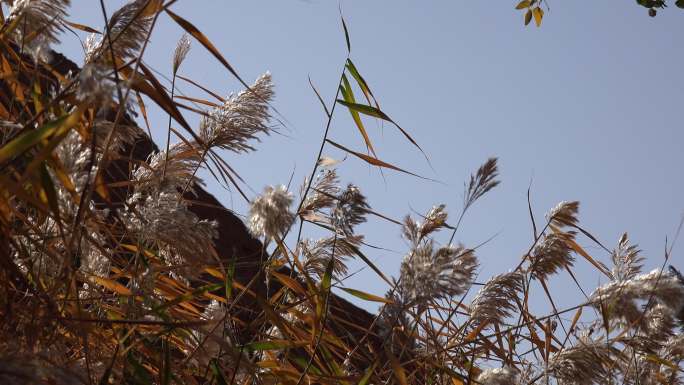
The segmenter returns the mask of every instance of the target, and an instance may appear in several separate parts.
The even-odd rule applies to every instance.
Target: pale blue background
[[[666,236],[673,237],[684,206],[682,107],[684,100],[684,56],[681,41],[684,31],[684,13],[673,6],[652,19],[635,2],[551,0],[542,28],[525,27],[515,1],[346,1],[340,3],[351,32],[352,57],[387,113],[409,131],[430,156],[435,170],[391,126],[365,121],[381,159],[445,183],[431,183],[387,170],[385,182],[377,171],[350,157],[338,168],[343,181],[360,184],[374,209],[398,220],[411,211],[425,212],[434,204],[447,203],[454,220],[461,208],[463,182],[488,156],[499,156],[502,184],[477,204],[466,218],[457,239],[471,247],[498,233],[496,238],[478,251],[482,266],[480,280],[514,267],[533,240],[526,199],[526,189],[532,179],[532,200],[537,222],[543,222],[543,214],[560,200],[581,200],[581,223],[611,249],[624,230],[643,248],[649,270],[662,264]],[[200,27],[248,82],[267,70],[272,72],[277,89],[274,105],[288,121],[281,134],[264,138],[257,153],[237,156],[229,152],[226,157],[257,193],[267,184],[287,183],[293,173],[296,187],[311,171],[326,119],[306,79],[309,75],[330,104],[346,52],[336,1],[257,0],[241,1],[180,0],[173,9]],[[236,81],[196,41],[180,72],[224,95],[240,88]],[[385,271],[395,275],[407,247],[395,225],[375,220],[362,228],[369,242],[392,251],[364,249]],[[183,31],[163,14],[144,59],[150,66],[170,77],[172,49]],[[364,145],[346,110],[338,110],[329,137],[360,152]],[[98,0],[73,1],[71,20],[99,28],[103,25]],[[349,286],[382,295],[387,288],[368,268],[345,282]],[[582,295],[565,274],[552,283],[552,290],[560,295],[559,306],[577,303]],[[578,259],[576,269],[587,292],[604,279],[583,260]],[[226,204],[244,213],[246,208],[238,194],[233,195],[209,181],[210,189]],[[151,116],[157,143],[165,136],[167,117],[154,110]],[[67,33],[62,49],[79,63],[81,57],[78,39]],[[593,256],[609,264],[609,256],[584,237],[580,241]],[[682,247],[676,247],[671,262],[682,268]],[[180,90],[194,96],[204,95],[181,81]],[[330,147],[324,153],[340,160],[344,154]],[[122,1],[105,1],[110,15]]]

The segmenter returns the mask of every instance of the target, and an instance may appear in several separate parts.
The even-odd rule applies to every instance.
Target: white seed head
[[[347,267],[345,263],[347,259],[356,255],[356,251],[364,237],[360,235],[353,235],[355,236],[343,237],[336,236],[324,238],[314,241],[306,239],[300,243],[301,254],[305,257],[303,264],[304,268],[308,274],[313,275],[323,276],[330,262],[331,258],[335,258],[333,266],[333,277],[339,277],[347,273]]]
[[[276,238],[282,236],[284,232],[290,225],[294,219],[294,215],[290,210],[290,206],[293,200],[293,196],[282,184],[276,187],[270,186],[265,188],[263,194],[254,199],[249,211],[248,227],[251,233],[256,237]]]
[[[405,302],[413,304],[424,305],[437,298],[447,298],[463,294],[471,284],[476,269],[478,265],[477,260],[472,251],[459,247],[446,246],[434,251],[433,240],[414,248],[411,253],[404,257],[400,271],[402,293],[407,297]]]
[[[67,15],[66,11],[70,4],[70,0],[16,0],[12,4],[9,10],[8,21],[15,21],[19,22],[13,32],[15,42],[31,53],[37,59],[41,59],[47,61],[49,59],[50,45],[58,42],[58,35],[64,30],[63,26],[63,22]]]
[[[250,142],[257,139],[259,134],[267,134],[271,131],[268,123],[270,116],[268,104],[273,96],[273,86],[271,76],[268,72],[259,78],[249,90],[244,90],[236,95],[230,95],[223,104],[209,112],[208,116],[203,117],[200,123],[200,137],[207,146],[225,149],[238,153],[254,150]]]
[[[440,205],[432,207],[419,227],[420,236],[423,237],[445,226],[448,215],[445,209],[445,204]]]
[[[576,346],[565,349],[553,355],[549,361],[548,370],[550,374],[558,380],[560,384],[580,384],[584,385],[597,384],[604,384],[608,383],[609,371],[613,362],[611,358],[612,350],[604,341],[596,341],[585,338],[580,340]]]
[[[369,207],[365,197],[357,186],[349,184],[345,190],[337,197],[337,202],[331,213],[331,222],[336,231],[347,236],[354,234],[354,227],[357,225],[366,221],[365,216]]]
[[[184,33],[178,42],[174,51],[173,60],[173,73],[175,74],[178,70],[180,66],[185,59],[189,51],[191,46],[190,39],[188,34]]]
[[[103,58],[107,58],[104,62],[112,62],[112,52],[117,61],[124,62],[131,58],[135,57],[141,48],[143,43],[147,36],[152,21],[153,13],[144,10],[151,2],[148,0],[135,0],[128,3],[113,13],[108,23],[108,27],[109,38],[104,38],[99,40],[99,44],[88,47],[86,58],[87,62]]]
[[[590,296],[590,301],[596,306],[603,304],[609,304],[612,312],[608,315],[612,318],[623,318],[630,322],[640,318],[642,313],[638,308],[635,301],[640,300],[652,300],[669,308],[676,314],[684,307],[684,287],[676,275],[656,269],[648,273],[637,275],[630,279],[619,281],[612,281],[596,289]]]
[[[199,352],[194,355],[194,359],[200,367],[206,367],[212,359],[218,359],[225,358],[226,348],[231,342],[226,334],[228,331],[227,325],[230,317],[225,306],[216,300],[211,300],[202,313],[201,319],[208,322],[192,332],[198,344],[194,346]]]
[[[572,234],[566,233],[551,233],[545,235],[541,241],[536,245],[531,254],[530,267],[533,276],[538,279],[543,279],[550,275],[555,274],[560,268],[573,266],[574,258],[568,245],[567,242],[571,240]]]
[[[546,214],[546,218],[550,223],[559,227],[574,225],[578,222],[577,216],[579,208],[579,202],[575,201],[562,201],[552,209]]]
[[[189,147],[183,143],[178,143],[170,146],[168,154],[164,151],[158,152],[150,156],[147,164],[143,164],[134,171],[133,178],[135,181],[135,190],[136,194],[144,194],[153,195],[160,191],[171,192],[176,192],[181,191],[188,186],[191,188],[194,183],[201,183],[201,180],[194,175],[200,161],[200,155],[196,149]]]
[[[142,202],[138,202],[134,210],[122,213],[122,218],[126,221],[127,229],[144,242],[154,242],[162,246],[167,246],[176,251],[186,259],[188,263],[205,263],[212,262],[216,254],[214,247],[213,239],[217,237],[217,225],[216,221],[201,220],[187,208],[183,201],[179,201],[179,194],[175,192],[161,192],[156,195],[147,195]]]
[[[643,259],[639,254],[640,251],[636,245],[630,245],[628,236],[625,232],[620,239],[617,248],[613,250],[611,257],[614,265],[612,269],[613,278],[619,281],[631,279],[641,272]]]
[[[107,106],[112,99],[115,88],[114,83],[109,80],[107,76],[107,69],[101,65],[96,63],[88,63],[82,68],[78,78],[78,87],[76,92],[76,96],[80,101],[89,102],[96,102],[101,106]]]
[[[335,205],[335,197],[339,194],[338,179],[335,168],[330,170],[323,170],[318,174],[314,180],[310,190],[304,201],[300,210],[300,214],[311,213],[322,209],[331,207]],[[308,178],[306,179],[300,190],[301,196],[305,193],[308,182]]]
[[[516,385],[518,378],[517,372],[513,369],[509,367],[504,367],[502,368],[496,368],[486,369],[481,372],[476,379],[476,383],[482,385]]]
[[[522,289],[523,276],[517,272],[508,272],[510,273],[501,274],[491,278],[485,284],[478,292],[471,304],[471,318],[475,323],[494,322],[501,322],[507,317],[516,309],[514,300]]]

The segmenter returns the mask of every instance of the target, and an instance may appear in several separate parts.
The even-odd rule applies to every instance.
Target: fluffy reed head
[[[59,42],[58,35],[64,30],[63,23],[67,15],[67,10],[70,4],[70,0],[15,0],[11,5],[5,26],[14,25],[13,33],[15,42],[19,45],[27,49],[34,57],[44,60],[48,60],[49,48],[50,44]]]
[[[349,258],[355,256],[364,236],[356,235],[345,237],[335,236],[323,238],[316,241],[305,240],[300,243],[301,254],[305,256],[304,262],[304,268],[308,274],[322,277],[324,274],[332,258],[334,257],[333,272],[333,276],[338,278],[347,273],[348,270],[345,261]]]
[[[574,262],[574,258],[569,247],[567,242],[572,240],[572,233],[551,233],[544,235],[542,240],[534,248],[531,254],[530,270],[533,276],[538,279],[544,279],[548,276],[556,273],[559,269],[572,266]]]
[[[516,309],[514,301],[522,290],[523,286],[523,275],[518,272],[508,272],[510,273],[500,274],[489,279],[485,284],[478,292],[471,304],[471,319],[477,324],[488,322],[500,322],[507,317]]]
[[[549,361],[548,369],[549,373],[559,381],[559,384],[576,384],[580,385],[603,384],[609,383],[610,374],[610,370],[613,364],[612,354],[613,350],[603,341],[596,341],[586,338],[579,341],[577,345],[573,347],[565,349],[558,353],[553,355]]]
[[[636,245],[630,245],[627,233],[624,233],[618,242],[618,246],[612,251],[611,258],[613,262],[613,267],[611,272],[614,278],[619,281],[628,280],[633,278],[641,272],[642,266],[643,258],[639,255],[640,251]]]
[[[335,229],[342,234],[347,235],[353,235],[355,226],[366,221],[365,216],[369,207],[365,197],[357,186],[349,184],[345,190],[337,197],[337,202],[331,213],[331,221]]]
[[[590,297],[591,302],[598,306],[602,304],[620,304],[620,306],[609,306],[612,310],[610,317],[624,317],[630,319],[634,319],[634,314],[630,317],[636,308],[634,301],[639,300],[645,300],[654,301],[670,308],[675,314],[681,311],[684,301],[684,286],[676,275],[656,269],[648,273],[636,275],[632,279],[618,281],[614,280],[600,287],[593,292]],[[636,314],[640,317],[641,313],[637,310]]]
[[[153,17],[160,4],[160,0],[135,0],[129,2],[113,13],[107,24],[107,29],[101,38],[91,40],[87,46],[85,59],[86,63],[98,60],[103,60],[108,63],[115,62],[122,63],[132,58],[136,57],[149,33]]]
[[[409,215],[405,217],[402,227],[402,235],[414,245],[418,245],[423,238],[447,226],[446,222],[448,215],[445,209],[446,205],[442,204],[441,205],[433,206],[424,217],[423,221],[417,222],[413,220]]]
[[[513,385],[518,384],[518,375],[517,371],[509,367],[505,367],[501,368],[491,368],[483,370],[477,377],[475,381],[476,384],[485,385]]]
[[[471,283],[478,263],[473,251],[462,247],[447,246],[434,250],[434,242],[430,240],[424,244],[414,248],[404,259],[401,264],[400,273],[402,292],[406,297],[404,302],[419,305],[426,305],[437,298],[447,298],[462,295]]]
[[[579,202],[575,201],[562,201],[552,209],[546,214],[546,218],[549,222],[551,224],[558,227],[571,226],[576,225],[578,221],[577,216],[579,209]]]
[[[177,44],[174,50],[172,61],[172,70],[175,75],[180,67],[180,66],[187,56],[191,46],[190,39],[188,34],[184,33],[177,43]]]
[[[336,202],[336,198],[341,190],[338,185],[339,179],[335,169],[325,169],[320,171],[313,181],[311,188],[309,192],[303,201],[299,214],[304,216],[309,215],[313,215],[316,211],[333,207]],[[301,187],[300,194],[303,196],[306,192],[306,187],[308,183],[308,178]]]
[[[484,164],[480,166],[475,174],[471,175],[470,180],[466,188],[464,199],[464,209],[468,208],[476,201],[489,191],[498,185],[500,182],[496,179],[498,175],[498,167],[496,158],[489,158]]]
[[[275,186],[267,186],[262,194],[254,199],[249,210],[248,227],[253,236],[258,237],[264,237],[271,239],[282,237],[285,231],[290,225],[294,219],[294,214],[289,210],[293,199],[292,195],[284,185]]]
[[[268,125],[270,117],[268,104],[273,97],[274,93],[271,75],[267,72],[256,80],[249,90],[244,90],[235,95],[230,95],[222,105],[210,111],[207,116],[202,118],[199,131],[200,137],[207,147],[214,147],[228,150],[238,153],[246,152],[254,150],[250,142],[258,139],[258,134],[268,134],[271,129]]]

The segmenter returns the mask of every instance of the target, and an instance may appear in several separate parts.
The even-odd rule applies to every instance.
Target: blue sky
[[[394,128],[367,119],[366,126],[381,159],[443,183],[433,183],[387,170],[384,180],[377,170],[349,157],[338,167],[342,181],[360,185],[374,210],[398,219],[411,212],[425,213],[433,204],[446,203],[454,221],[461,208],[464,180],[490,156],[500,157],[501,185],[481,200],[467,216],[456,238],[469,247],[497,235],[478,251],[482,267],[480,279],[515,267],[533,240],[525,193],[531,181],[533,211],[539,223],[544,213],[561,200],[580,200],[582,225],[611,249],[625,230],[644,251],[649,269],[661,265],[666,236],[672,238],[683,211],[684,164],[682,115],[684,98],[684,54],[676,39],[684,34],[684,12],[672,7],[652,19],[635,3],[550,0],[542,28],[522,25],[523,14],[514,9],[515,2],[393,1],[253,0],[249,1],[179,0],[173,9],[200,27],[244,78],[250,81],[269,69],[276,85],[275,106],[288,122],[279,134],[264,138],[256,153],[245,155],[224,154],[256,193],[269,184],[286,184],[293,173],[295,187],[310,173],[323,132],[325,116],[307,82],[309,75],[329,104],[332,100],[347,51],[337,9],[342,9],[350,31],[353,60],[370,85],[384,111],[411,133],[429,156],[435,170]],[[366,249],[367,255],[390,274],[396,274],[407,247],[396,225],[373,220],[361,229],[369,243],[389,250]],[[239,84],[196,41],[180,72],[224,95],[239,90]],[[157,70],[170,77],[172,50],[183,31],[163,14],[144,60]],[[347,112],[339,109],[331,126],[331,139],[362,152],[363,142]],[[98,0],[73,1],[70,20],[100,28],[103,24]],[[368,268],[344,282],[349,286],[381,295],[387,289]],[[583,260],[577,260],[576,270],[585,289],[591,291],[603,278]],[[245,213],[240,196],[224,190],[207,178],[210,189],[225,205]],[[568,305],[577,301],[578,289],[562,276],[551,287],[565,292]],[[151,116],[154,136],[160,144],[166,130],[166,116],[153,109]],[[79,63],[82,56],[77,38],[66,33],[61,48]],[[608,254],[583,238],[580,243],[597,258],[609,264]],[[682,268],[681,245],[673,250],[672,263]],[[340,151],[328,147],[323,153],[339,160],[345,157]],[[104,1],[110,14],[124,2],[108,0]],[[185,83],[179,88],[190,96],[203,96]]]

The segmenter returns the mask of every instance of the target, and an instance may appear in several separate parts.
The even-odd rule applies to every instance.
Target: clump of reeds
[[[582,241],[599,242],[579,224],[579,202],[563,201],[550,211],[539,228],[532,215],[534,239],[519,263],[492,277],[479,277],[478,247],[454,242],[467,211],[499,184],[497,158],[488,159],[465,184],[463,204],[453,222],[444,203],[399,222],[374,210],[362,187],[348,182],[324,151],[339,151],[388,172],[416,174],[379,158],[363,122],[368,116],[385,120],[421,152],[418,142],[383,110],[357,66],[347,57],[332,107],[322,101],[329,129],[335,112],[346,107],[366,145],[366,151],[355,151],[333,140],[334,130],[326,130],[310,174],[305,178],[297,198],[286,186],[266,187],[260,195],[248,196],[230,158],[256,150],[258,141],[275,130],[273,80],[268,72],[246,87],[226,97],[180,74],[192,39],[211,52],[235,76],[240,76],[198,28],[159,0],[134,0],[112,14],[88,40],[82,68],[57,60],[50,48],[64,28],[95,29],[67,22],[68,0],[15,0],[3,21],[0,54],[6,73],[0,79],[0,305],[0,383],[7,384],[421,384],[674,384],[682,382],[684,299],[684,279],[676,269],[641,272],[646,261],[625,234],[607,255],[611,268],[579,246]],[[407,242],[398,277],[389,277],[372,262],[381,248],[366,246],[362,222],[392,222]],[[159,17],[169,17],[186,32],[171,55],[169,87],[159,80],[142,59]],[[570,308],[559,308],[547,283],[567,273],[571,278],[578,263],[590,263],[607,281]],[[205,191],[198,171],[205,170],[240,193],[250,206],[244,222]],[[145,103],[153,103],[168,113],[167,142],[158,148],[131,117],[136,110],[147,120]],[[351,259],[358,259],[391,287],[384,296],[345,286]],[[374,315],[336,295],[343,291],[359,300],[383,304]],[[535,312],[531,298],[548,299],[549,311]],[[190,85],[192,91],[176,96],[176,79]],[[187,110],[199,115],[197,128],[186,122]]]

